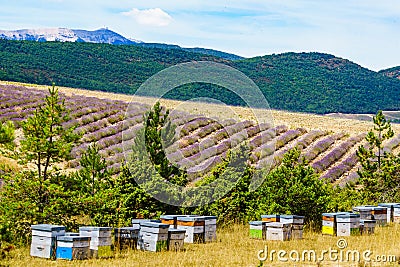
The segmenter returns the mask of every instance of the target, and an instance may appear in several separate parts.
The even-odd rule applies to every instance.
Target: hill
[[[272,108],[291,111],[323,114],[328,113],[365,113],[374,114],[378,109],[387,110],[400,110],[400,81],[366,69],[352,62],[330,55],[318,53],[288,53],[233,61],[213,56],[176,49],[166,49],[144,46],[116,46],[105,44],[13,41],[0,40],[0,80],[6,80],[40,84],[50,84],[55,81],[56,85],[131,94],[148,78],[159,71],[175,64],[193,61],[211,61],[227,64],[241,71],[254,80],[261,90]],[[172,99],[185,100],[200,97],[214,98],[230,105],[244,105],[244,101],[228,90],[207,84],[190,84],[176,89],[165,96]]]
[[[238,120],[205,116],[192,114],[178,109],[173,109],[170,116],[173,122],[177,127],[177,141],[165,150],[170,161],[188,170],[190,179],[195,180],[200,178],[225,157],[229,149],[236,146],[244,141],[248,142],[251,152],[250,161],[256,168],[262,168],[269,162],[273,162],[273,166],[279,165],[285,152],[294,147],[298,147],[314,169],[326,180],[339,184],[344,184],[351,179],[355,179],[358,166],[355,151],[358,146],[364,142],[365,132],[357,132],[329,131],[325,129],[320,129],[316,124],[314,128],[290,127],[284,124],[258,124],[252,120]],[[100,153],[107,159],[108,166],[115,173],[119,172],[121,164],[125,159],[124,151],[129,153],[136,130],[142,127],[143,114],[151,106],[137,102],[132,102],[130,108],[136,111],[129,116],[125,114],[129,102],[119,100],[103,99],[69,93],[62,94],[71,113],[72,120],[66,123],[78,125],[77,131],[84,132],[82,142],[72,150],[73,160],[67,163],[66,168],[74,168],[78,166],[80,156],[90,143],[96,142],[100,149]],[[3,100],[0,106],[0,121],[12,120],[17,124],[31,114],[47,91],[13,85],[0,85],[0,94]],[[400,144],[400,134],[385,143],[385,150],[395,150]],[[325,120],[335,120],[326,117]],[[291,117],[297,116],[290,113]]]
[[[400,66],[396,66],[398,67],[395,67],[379,71],[379,73],[384,75],[388,77],[399,79],[400,79]]]

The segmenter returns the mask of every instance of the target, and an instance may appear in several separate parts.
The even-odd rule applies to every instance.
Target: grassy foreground
[[[64,260],[53,261],[29,257],[29,248],[13,250],[6,259],[0,262],[0,266],[30,266],[34,267],[55,266],[250,266],[376,266],[397,266],[400,259],[400,225],[392,225],[388,227],[377,227],[374,235],[368,236],[346,237],[347,247],[341,251],[336,244],[340,237],[332,237],[314,233],[306,232],[303,240],[297,240],[285,242],[273,241],[253,240],[248,237],[248,226],[235,225],[218,231],[218,242],[206,244],[185,244],[185,252],[163,252],[159,253],[136,251],[127,251],[116,254],[114,259],[101,259],[69,262]],[[333,254],[333,260],[337,256],[339,261],[331,261],[329,254],[325,254],[325,260],[319,263],[313,260],[309,261],[306,255],[306,261],[290,261],[289,254],[292,250],[296,250],[300,255],[300,260],[304,250],[315,250],[317,258],[321,256],[322,250],[338,250],[338,254]],[[273,256],[275,261],[271,262],[270,258],[261,265],[257,255],[267,245],[269,256],[272,250],[283,250],[288,253],[282,257],[288,259],[287,263],[278,260],[277,252]],[[396,256],[396,262],[387,263],[381,262],[365,262],[362,257],[364,251],[371,250],[369,258],[376,261],[376,256]],[[361,261],[354,261],[352,257],[342,256],[342,262],[340,262],[340,250],[344,256],[349,251],[355,251],[357,249],[361,254]],[[292,257],[297,258],[293,251]]]

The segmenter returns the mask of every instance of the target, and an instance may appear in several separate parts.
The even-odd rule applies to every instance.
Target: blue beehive
[[[90,237],[76,236],[57,236],[57,241],[56,258],[58,259],[75,260],[79,260],[88,259],[90,255]]]

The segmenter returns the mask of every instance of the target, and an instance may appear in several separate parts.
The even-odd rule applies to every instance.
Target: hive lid
[[[278,218],[281,216],[279,215],[261,215],[261,218]]]
[[[271,222],[267,224],[267,227],[270,228],[270,227],[273,228],[290,228],[291,226],[291,224],[289,223],[273,222]]]
[[[173,229],[169,228],[168,232],[171,233],[177,234],[181,234],[184,233],[182,234],[186,233],[186,230],[182,229]]]
[[[79,236],[80,234],[79,233],[71,232],[67,232],[66,231],[65,236]]]
[[[65,226],[54,225],[48,224],[39,224],[37,225],[31,225],[31,229],[34,230],[50,232],[55,231],[60,231],[65,230]]]
[[[126,230],[127,231],[131,231],[140,230],[140,226],[136,224],[135,225],[131,227],[127,227],[115,228],[114,231],[117,232]]]
[[[280,218],[287,219],[304,219],[305,217],[306,216],[292,215],[280,215]]]
[[[177,220],[179,221],[188,222],[192,222],[205,221],[205,218],[202,216],[189,217],[185,216],[186,217],[178,217]]]
[[[179,217],[183,215],[162,215],[161,214],[160,219],[170,220],[174,220]]]
[[[249,224],[252,225],[256,226],[265,225],[266,223],[262,221],[250,221]]]
[[[57,239],[57,241],[71,242],[78,241],[90,241],[91,238],[90,237],[78,236],[58,236]]]
[[[352,213],[344,213],[346,214],[341,214],[337,215],[337,218],[359,218],[360,216],[360,214]]]
[[[348,212],[334,212],[332,213],[322,213],[322,216],[329,217],[335,217],[339,215],[346,214],[350,213]]]
[[[170,226],[171,225],[161,223],[151,222],[144,222],[140,223],[140,226],[144,227],[157,228],[169,228]]]
[[[83,227],[79,227],[79,231],[110,231],[113,229],[110,227],[105,227],[89,226],[85,226]]]
[[[400,208],[400,203],[379,203],[378,206],[387,207],[395,207]]]

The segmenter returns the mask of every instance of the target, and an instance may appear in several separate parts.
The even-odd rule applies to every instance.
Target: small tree
[[[261,213],[268,214],[292,214],[305,216],[306,222],[315,225],[321,225],[321,214],[328,211],[328,206],[331,199],[332,190],[330,185],[319,179],[319,177],[314,171],[312,167],[308,166],[304,160],[300,158],[301,152],[297,149],[292,149],[285,154],[282,164],[266,176],[265,180],[258,192],[259,196],[258,202]]]
[[[23,163],[33,162],[36,166],[36,174],[38,178],[39,205],[38,206],[39,212],[43,212],[44,206],[47,202],[49,196],[44,187],[45,182],[49,180],[52,169],[54,163],[58,163],[70,158],[70,153],[74,143],[81,137],[74,133],[74,127],[66,128],[62,124],[70,119],[68,110],[66,109],[64,100],[60,99],[58,92],[54,84],[49,90],[49,95],[45,97],[45,104],[37,107],[33,115],[22,123],[24,138],[21,142],[21,158]]]
[[[111,176],[110,172],[107,168],[107,164],[104,158],[103,159],[99,153],[99,150],[96,144],[91,144],[87,149],[87,151],[81,156],[80,163],[81,169],[77,172],[76,177],[81,185],[81,191],[85,193],[89,194],[93,196],[96,192],[102,188],[109,186],[110,175]]]
[[[360,191],[363,201],[367,203],[382,201],[394,201],[399,187],[400,177],[398,171],[399,159],[389,152],[383,150],[383,142],[393,137],[394,133],[391,127],[390,121],[387,121],[381,110],[373,118],[374,128],[368,132],[366,139],[368,143],[368,147],[360,146],[357,153],[361,168],[357,171],[360,177],[359,182],[361,185]]]
[[[8,121],[4,123],[0,123],[0,144],[4,144],[7,148],[11,148],[14,146],[15,134],[15,127],[13,122],[12,121]]]
[[[165,148],[172,144],[174,140],[175,128],[169,119],[169,110],[163,111],[158,101],[149,112],[145,115],[144,125],[145,145],[146,150],[150,156],[152,162],[160,175],[167,180],[178,185],[182,185],[183,186],[187,184],[186,171],[181,171],[178,167],[171,164],[166,155]],[[140,142],[137,138],[136,145]]]

